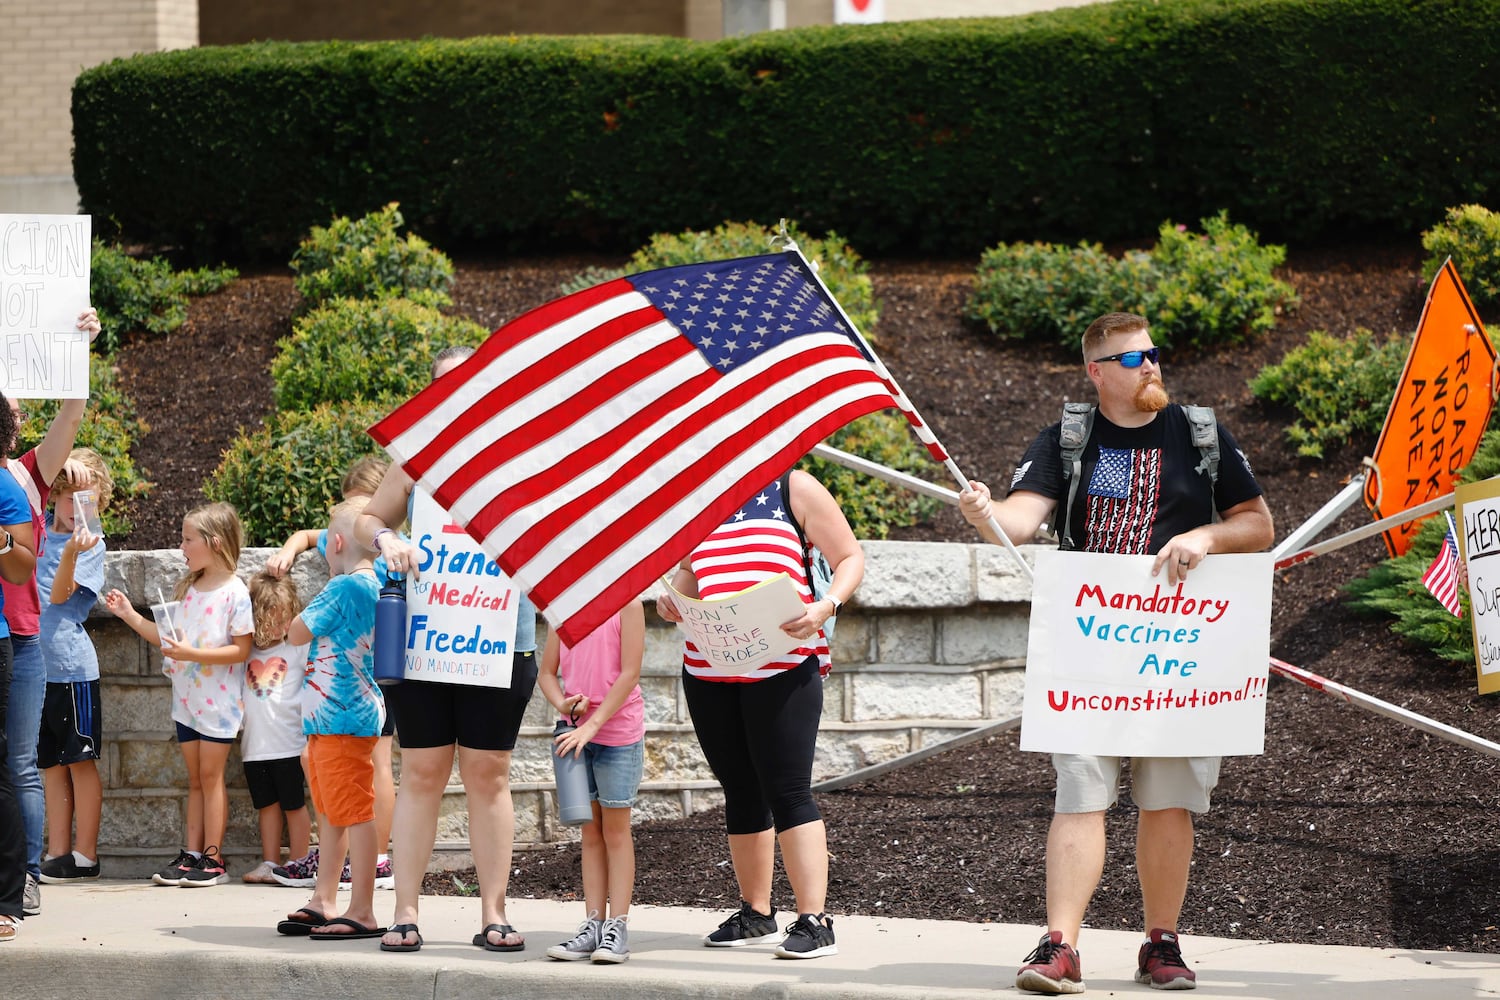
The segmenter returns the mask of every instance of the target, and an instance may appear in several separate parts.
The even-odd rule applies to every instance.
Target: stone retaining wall
[[[994,546],[866,541],[867,573],[856,599],[839,616],[813,780],[826,779],[900,755],[990,720],[1019,714],[1030,597],[1029,582],[1004,550]],[[176,854],[184,826],[186,773],[173,738],[168,680],[160,671],[160,654],[100,606],[87,625],[99,651],[102,682],[105,798],[100,839],[104,868],[112,876],[143,875]],[[681,689],[679,635],[648,608],[646,646],[641,682],[646,708],[646,773],[635,815],[639,817],[678,817],[720,805],[722,797],[698,747]],[[512,767],[518,847],[544,845],[578,835],[556,821],[549,747],[553,718],[543,698],[536,697],[527,712]],[[143,609],[182,571],[176,550],[109,553],[106,586],[118,587]],[[230,820],[224,851],[234,873],[258,859],[258,832],[236,748],[229,764]],[[467,864],[467,814],[456,770],[443,801],[435,866]],[[305,598],[316,592],[326,579],[326,565],[315,556],[303,556],[293,573]],[[273,549],[251,549],[241,555],[242,576],[258,572]]]

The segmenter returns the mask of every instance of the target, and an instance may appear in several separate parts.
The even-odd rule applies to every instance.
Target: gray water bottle
[[[552,759],[554,767],[559,818],[564,825],[581,826],[593,820],[593,814],[586,765],[581,755],[570,752],[560,756],[554,743]],[[577,728],[568,720],[558,720],[554,732],[554,738]]]

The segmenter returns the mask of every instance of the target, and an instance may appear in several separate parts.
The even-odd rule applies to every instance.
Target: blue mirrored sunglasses
[[[1132,369],[1140,367],[1144,361],[1148,360],[1154,364],[1159,364],[1160,348],[1154,347],[1147,350],[1135,350],[1095,359],[1096,363],[1118,361],[1123,368]]]

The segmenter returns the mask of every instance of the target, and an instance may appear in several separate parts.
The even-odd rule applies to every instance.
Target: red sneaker
[[[1150,985],[1153,989],[1174,990],[1187,990],[1196,988],[1196,974],[1186,966],[1181,953],[1178,936],[1175,932],[1154,928],[1149,935],[1149,941],[1141,946],[1138,957],[1138,968],[1135,978],[1136,982]]]
[[[1016,988],[1050,995],[1081,994],[1086,989],[1081,974],[1081,962],[1079,952],[1063,941],[1061,932],[1052,931],[1042,936],[1037,947],[1025,959],[1026,964],[1017,973]]]

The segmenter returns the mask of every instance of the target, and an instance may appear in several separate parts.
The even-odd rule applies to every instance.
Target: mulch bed
[[[1500,952],[1494,759],[1345,704],[1294,682],[1273,678],[1268,693],[1265,755],[1226,760],[1213,811],[1199,822],[1194,872],[1181,927],[1186,933],[1335,944]],[[1045,757],[1020,752],[1013,732],[822,797],[832,852],[830,906],[834,911],[977,921],[1043,923],[1044,847],[1051,806],[1051,770]],[[200,485],[239,426],[256,426],[270,406],[267,367],[278,338],[288,334],[295,296],[286,273],[263,271],[194,303],[188,325],[169,338],[135,338],[120,354],[121,381],[153,426],[136,453],[158,488],[130,511],[136,528],[116,544],[137,548],[175,546],[182,513],[201,500]],[[883,313],[878,335],[883,358],[967,475],[1001,487],[1032,435],[1071,398],[1087,398],[1088,385],[1072,353],[1036,345],[1000,344],[959,320],[975,262],[888,260],[872,265]],[[1425,294],[1415,240],[1409,245],[1362,245],[1293,250],[1282,275],[1297,287],[1303,304],[1253,345],[1167,358],[1166,385],[1178,400],[1211,404],[1250,454],[1283,538],[1338,493],[1374,441],[1353,441],[1321,462],[1298,458],[1282,436],[1289,417],[1250,398],[1246,380],[1305,340],[1308,330],[1413,332]],[[1272,655],[1487,739],[1500,739],[1495,701],[1476,697],[1473,668],[1442,663],[1394,638],[1384,621],[1357,617],[1341,602],[1340,587],[1384,557],[1382,544],[1372,539],[1279,573],[1274,584]],[[731,908],[737,897],[718,811],[637,826],[637,902]],[[588,264],[618,261],[573,258],[459,260],[456,309],[492,327],[557,294],[558,283]],[[1133,867],[1133,812],[1113,811],[1105,876],[1088,915],[1091,927],[1138,928],[1141,906]],[[517,853],[511,894],[571,898],[581,890],[576,847]],[[954,511],[945,510],[897,539],[971,541],[975,536]],[[1369,516],[1351,509],[1326,534],[1348,530]],[[460,892],[452,877],[429,876],[430,892]],[[791,905],[790,891],[778,872],[777,904]]]

